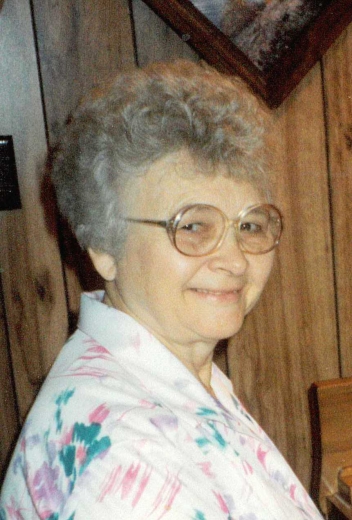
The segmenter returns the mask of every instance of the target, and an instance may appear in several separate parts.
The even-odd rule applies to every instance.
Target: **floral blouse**
[[[322,518],[299,481],[277,449],[232,393],[231,383],[214,364],[211,384],[217,398],[213,398],[171,352],[131,317],[101,303],[103,292],[83,295],[78,329],[63,348],[41,390],[23,428],[6,477],[0,500],[0,519],[51,520],[317,520]]]

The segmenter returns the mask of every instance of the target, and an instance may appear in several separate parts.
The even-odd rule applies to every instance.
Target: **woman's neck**
[[[110,285],[111,282],[106,284],[104,297],[103,301],[107,306],[115,308],[129,315],[148,330],[155,337],[170,351],[174,354],[202,385],[211,396],[216,397],[211,387],[212,368],[213,352],[217,342],[210,343],[200,342],[189,345],[181,345],[168,339],[149,327],[147,323],[142,322],[139,318],[129,311],[122,299]]]

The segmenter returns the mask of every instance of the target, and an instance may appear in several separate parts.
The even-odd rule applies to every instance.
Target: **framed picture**
[[[209,63],[223,72],[239,75],[258,95],[262,97],[270,108],[277,108],[352,20],[352,0],[143,0],[150,7],[162,18]]]

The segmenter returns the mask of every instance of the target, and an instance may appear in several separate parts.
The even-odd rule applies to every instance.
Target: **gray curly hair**
[[[53,154],[52,175],[60,211],[68,221],[82,248],[90,248],[106,252],[117,258],[122,254],[127,231],[124,216],[123,192],[127,184],[146,172],[152,163],[166,155],[186,148],[199,164],[204,166],[202,174],[216,174],[217,165],[225,165],[228,174],[241,181],[248,181],[267,193],[268,188],[263,161],[262,144],[262,126],[256,115],[256,104],[243,92],[243,88],[235,78],[222,75],[209,67],[182,60],[170,63],[155,63],[143,68],[120,74],[108,88],[92,95],[79,106],[68,125],[60,142]]]

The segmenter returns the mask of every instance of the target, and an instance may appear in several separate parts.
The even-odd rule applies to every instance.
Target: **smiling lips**
[[[191,290],[201,297],[205,299],[209,299],[213,301],[224,302],[238,302],[240,298],[243,288],[236,289],[230,290],[215,290],[201,289],[195,288]]]

